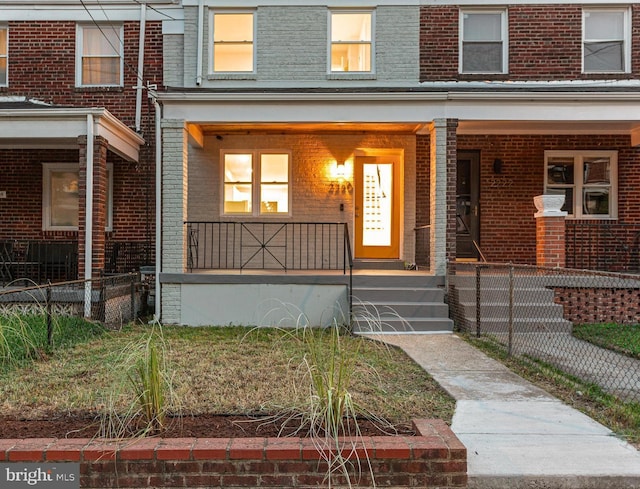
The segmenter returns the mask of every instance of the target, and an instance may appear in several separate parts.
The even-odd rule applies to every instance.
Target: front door
[[[401,165],[400,156],[396,155],[389,156],[356,156],[354,164],[354,177],[356,198],[355,217],[355,258],[399,259],[400,227],[400,173]]]
[[[480,239],[480,221],[479,198],[480,185],[479,180],[480,173],[479,168],[479,153],[475,151],[459,151],[457,158],[456,208],[456,252],[457,258],[470,259],[478,259],[479,255],[478,250]]]

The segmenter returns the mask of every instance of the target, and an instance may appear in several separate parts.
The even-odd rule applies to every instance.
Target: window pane
[[[224,154],[224,176],[225,182],[243,182],[247,183],[252,181],[252,154]]]
[[[565,195],[565,199],[564,204],[560,210],[565,211],[570,215],[574,214],[574,188],[556,188],[550,187],[545,192],[546,194],[555,195]]]
[[[584,50],[585,59],[584,66],[585,71],[596,72],[624,71],[624,50],[622,41],[612,41],[610,42],[593,42],[585,43]]]
[[[253,42],[253,13],[247,13],[221,14],[217,13],[214,16],[214,42],[248,42]]]
[[[624,38],[624,12],[595,12],[594,11],[585,13],[585,40],[602,40],[617,39],[619,40]]]
[[[253,44],[222,44],[214,46],[214,72],[253,72]]]
[[[485,14],[463,14],[463,41],[502,41],[502,15],[499,13],[487,13]]]
[[[252,187],[250,184],[246,185],[225,184],[224,189],[224,213],[251,213],[252,209]]]
[[[549,158],[547,166],[547,184],[574,184],[574,161],[572,157],[567,158],[559,157],[557,158]]]
[[[608,215],[610,207],[609,203],[610,199],[610,192],[608,188],[596,188],[590,187],[583,190],[583,213],[590,215]]]
[[[120,41],[119,37],[120,31],[110,26],[105,25],[100,28],[96,27],[83,27],[83,56],[120,56]]]
[[[0,58],[0,85],[6,85],[7,81],[7,62],[6,58]]]
[[[86,85],[120,85],[120,58],[84,58],[82,61],[83,68],[82,73],[82,83]]]
[[[51,226],[64,226],[77,227],[79,214],[78,185],[78,172],[58,171],[51,171],[50,176],[50,213],[51,211],[50,222]]]
[[[288,154],[263,154],[261,157],[261,182],[288,182]]]
[[[7,54],[7,29],[3,28],[0,28],[0,56],[6,56]]]
[[[340,41],[346,42],[371,41],[371,13],[353,13],[341,14],[333,13],[331,19],[331,39],[333,42]]]
[[[331,71],[358,72],[367,72],[371,71],[371,45],[367,44],[333,44],[331,51]]]
[[[288,185],[275,185],[263,184],[261,187],[261,213],[284,213],[288,212]]]
[[[583,182],[586,184],[610,184],[610,161],[608,157],[601,158],[600,156],[596,158],[584,158],[583,167]]]
[[[468,73],[473,72],[501,72],[503,68],[502,55],[502,43],[483,43],[475,42],[473,43],[465,43],[463,46],[463,71]]]

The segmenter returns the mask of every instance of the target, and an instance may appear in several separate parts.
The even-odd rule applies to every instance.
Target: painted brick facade
[[[448,6],[422,6],[420,14],[420,81],[473,80],[509,80],[514,81],[553,80],[622,79],[637,78],[640,74],[640,54],[637,48],[640,43],[640,6],[634,4],[630,7],[632,14],[631,43],[632,49],[631,72],[618,74],[582,73],[582,5],[558,5],[545,4],[541,5],[511,5],[507,8],[508,28],[508,74],[459,74],[459,7],[454,5]]]

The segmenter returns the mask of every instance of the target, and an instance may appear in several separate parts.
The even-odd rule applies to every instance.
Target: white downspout
[[[200,86],[202,82],[203,53],[204,25],[204,0],[199,0],[198,5],[197,47],[196,68],[196,85]]]
[[[141,117],[142,103],[143,81],[144,59],[144,53],[146,30],[146,3],[140,3],[140,26],[139,41],[138,64],[137,72],[136,95],[135,129],[139,135],[141,132]]]
[[[161,243],[162,235],[161,229],[162,217],[162,154],[161,119],[161,108],[155,97],[153,101],[155,109],[155,157],[156,174],[155,217],[156,221],[155,244],[155,309],[154,319],[159,322],[161,319],[161,301],[160,278],[162,259],[162,247]]]
[[[94,158],[94,120],[92,114],[87,114],[87,126],[86,130],[87,134],[86,153],[86,187],[85,210],[85,243],[84,266],[85,291],[84,300],[84,316],[91,319],[92,266],[92,260],[93,248],[92,244],[93,228],[93,214]]]

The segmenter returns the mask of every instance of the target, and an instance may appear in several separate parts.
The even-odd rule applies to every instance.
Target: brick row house
[[[162,19],[171,14],[160,10],[170,5],[161,1],[149,5],[132,2],[57,2],[44,0],[39,2],[1,2],[0,13],[0,249],[2,267],[0,279],[5,284],[21,277],[38,283],[96,277],[105,273],[128,272],[144,264],[153,264],[155,235],[155,108],[148,96],[147,85],[162,86]]]

